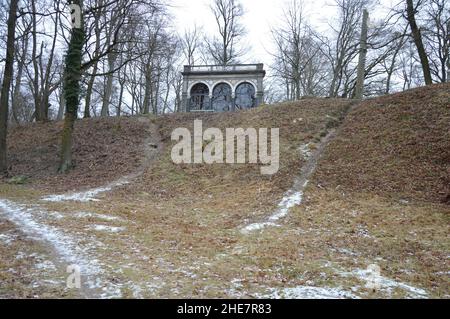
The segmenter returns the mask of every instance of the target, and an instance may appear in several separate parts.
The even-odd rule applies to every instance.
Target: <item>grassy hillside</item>
[[[48,225],[72,238],[86,259],[100,261],[104,271],[97,276],[117,289],[122,297],[213,297],[304,296],[305,291],[321,296],[323,292],[339,297],[448,297],[449,206],[441,202],[447,195],[449,160],[449,85],[438,85],[366,101],[354,107],[345,117],[354,102],[343,99],[310,99],[259,108],[243,112],[214,114],[175,114],[158,117],[82,120],[77,122],[75,149],[77,167],[67,175],[56,175],[60,123],[35,124],[12,130],[9,136],[12,175],[25,175],[29,177],[24,185],[0,183],[1,198],[21,203],[3,202],[4,208],[35,216],[38,224]],[[172,130],[178,127],[192,128],[194,119],[203,119],[203,128],[252,127],[280,128],[280,171],[272,176],[261,175],[257,164],[176,165],[170,160]],[[30,277],[21,278],[7,269],[16,268],[42,279],[65,274],[34,269],[35,258],[17,259],[15,252],[31,253],[39,248],[39,260],[55,260],[50,244],[46,242],[13,239],[28,238],[16,224],[7,221],[0,215],[1,228],[11,240],[0,260],[0,271],[4,285],[0,289],[0,297],[15,294],[22,296],[44,295],[73,296],[74,292],[57,286],[30,286]],[[251,233],[242,233],[243,226],[268,220],[309,161],[305,153],[317,151],[327,135],[334,137],[322,155],[300,205],[294,205],[277,224]],[[127,183],[96,194],[94,201],[42,201],[43,196],[74,190],[78,191],[107,184],[134,170],[145,167]],[[385,279],[380,290],[366,289],[361,273],[371,264],[378,264]],[[144,166],[149,135],[158,147],[158,157]]]
[[[116,179],[135,170],[141,163],[144,155],[143,148],[144,140],[149,136],[148,120],[144,118],[118,118],[111,117],[79,120],[75,123],[74,143],[73,150],[75,167],[67,174],[57,174],[59,159],[59,151],[63,122],[36,123],[13,127],[9,130],[8,139],[8,160],[10,177],[19,176],[25,176],[30,184],[34,186],[56,192],[60,192],[87,187],[92,187],[101,185],[108,181]]]
[[[382,196],[392,196],[397,198],[450,203],[450,83],[420,88],[405,92],[369,100],[362,103],[347,117],[338,137],[331,144],[317,170],[316,182],[326,188],[339,188],[352,192],[372,192]]]

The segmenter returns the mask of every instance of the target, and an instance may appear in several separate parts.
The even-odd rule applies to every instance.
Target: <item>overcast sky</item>
[[[283,15],[283,9],[290,0],[240,0],[246,12],[241,22],[245,25],[247,32],[245,41],[251,48],[251,52],[243,62],[248,63],[263,63],[267,65],[271,63],[271,56],[267,53],[273,50],[271,44],[272,41],[270,29],[278,24]],[[209,7],[213,0],[171,0],[172,6],[171,11],[175,18],[175,26],[181,34],[185,28],[192,28],[195,24],[201,28],[206,33],[210,34],[216,31],[217,27],[213,16]],[[304,0],[303,2],[306,17],[309,22],[322,32],[326,32],[329,28],[328,23],[332,23],[336,13],[333,4],[334,0]],[[380,0],[382,7],[390,6],[392,0]]]

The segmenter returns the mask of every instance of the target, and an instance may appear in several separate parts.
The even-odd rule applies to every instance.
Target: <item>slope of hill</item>
[[[82,120],[77,122],[75,148],[76,167],[67,175],[56,175],[60,123],[35,124],[12,130],[9,136],[12,175],[25,175],[29,177],[24,185],[0,183],[0,229],[3,248],[0,256],[1,296],[150,297],[331,297],[342,298],[371,297],[448,297],[448,231],[450,208],[440,202],[447,192],[445,181],[448,171],[449,85],[438,85],[366,101],[358,105],[343,99],[309,99],[234,113],[208,114],[176,114],[159,117],[142,117]],[[177,127],[192,129],[194,119],[202,119],[204,128],[280,128],[280,171],[272,176],[260,175],[260,164],[174,164],[171,159],[171,133]],[[65,288],[65,265],[78,262],[86,269],[84,289],[76,291]],[[367,289],[368,264],[379,267],[375,289]],[[298,177],[318,165],[310,181],[302,179],[302,189],[298,188]],[[19,269],[28,276],[21,277],[10,269]],[[149,147],[157,150],[150,158],[146,151]],[[243,231],[250,225],[256,225],[252,231]]]
[[[149,120],[145,118],[119,118],[109,117],[77,120],[75,126],[73,153],[74,169],[65,174],[57,174],[59,159],[59,151],[63,122],[34,123],[10,128],[8,136],[8,160],[10,177],[19,176],[26,177],[28,183],[36,187],[43,188],[57,192],[61,192],[81,188],[99,186],[111,180],[116,179],[137,169],[142,163],[144,155],[144,142],[152,133],[149,127]]]
[[[331,144],[317,170],[316,181],[324,187],[341,187],[346,190],[359,192],[364,191],[407,199],[419,199],[425,201],[450,203],[450,83],[425,87],[374,99],[363,102],[347,117],[338,137]]]

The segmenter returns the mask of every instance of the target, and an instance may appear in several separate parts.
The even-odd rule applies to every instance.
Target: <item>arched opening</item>
[[[209,110],[210,106],[209,89],[207,85],[203,83],[196,83],[192,88],[190,94],[190,110]]]
[[[236,89],[235,96],[235,104],[237,109],[244,109],[251,108],[256,106],[255,89],[253,85],[247,82],[246,82],[239,84]]]
[[[232,91],[231,86],[226,83],[220,83],[215,86],[213,90],[212,105],[213,109],[220,112],[225,111],[229,111],[231,106],[232,98]]]

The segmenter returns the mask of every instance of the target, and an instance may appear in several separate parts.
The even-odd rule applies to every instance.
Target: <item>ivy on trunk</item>
[[[62,134],[61,155],[59,170],[62,173],[66,172],[73,167],[72,158],[72,149],[74,124],[77,117],[80,95],[80,84],[82,72],[82,50],[85,36],[84,29],[83,17],[81,16],[79,25],[74,25],[72,29],[71,38],[67,52],[65,62],[64,81],[63,88],[66,106],[64,125]],[[71,4],[79,6],[81,15],[83,6],[82,0],[73,0]]]

